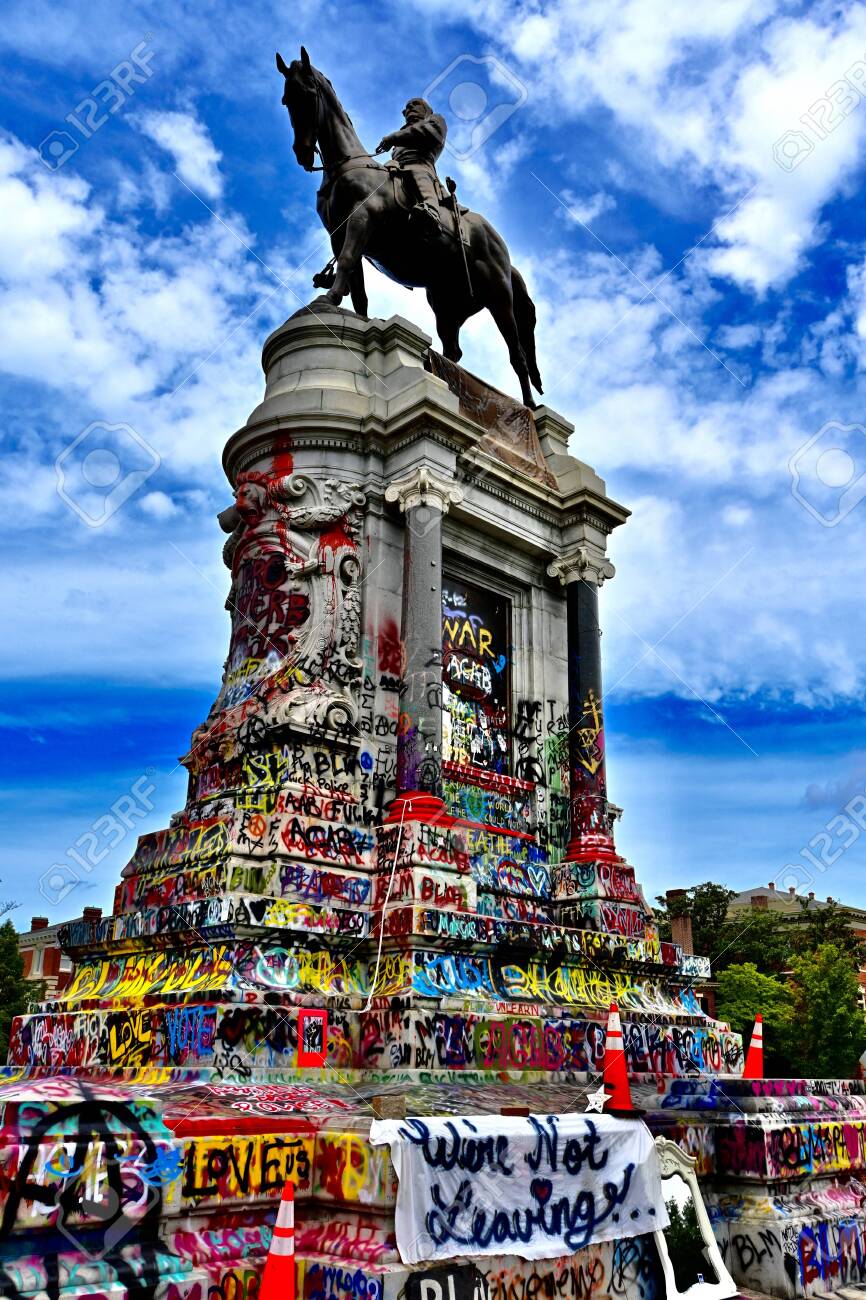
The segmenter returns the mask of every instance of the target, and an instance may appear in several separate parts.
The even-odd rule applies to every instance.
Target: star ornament
[[[596,1091],[586,1094],[586,1102],[585,1113],[602,1113],[605,1104],[608,1099],[604,1084],[601,1085]]]

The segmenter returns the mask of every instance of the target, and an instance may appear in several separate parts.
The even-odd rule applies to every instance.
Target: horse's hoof
[[[307,315],[315,316],[324,312],[337,312],[345,314],[346,310],[330,300],[327,295],[320,295],[312,300],[306,305],[295,311],[289,319],[293,319]]]

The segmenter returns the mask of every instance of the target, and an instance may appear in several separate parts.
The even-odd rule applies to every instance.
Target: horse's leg
[[[434,313],[437,331],[444,356],[454,362],[459,362],[462,356],[462,351],[459,344],[459,331],[466,318],[467,313],[459,309],[451,297],[441,296],[441,289],[438,291],[428,288],[426,292],[427,301]]]
[[[350,288],[350,278],[353,272],[360,264],[360,260],[367,242],[370,215],[368,203],[361,203],[352,212],[345,225],[345,232],[341,248],[337,257],[335,281],[332,287],[325,296],[328,301],[338,306]]]
[[[368,311],[368,300],[365,287],[363,263],[361,259],[349,275],[349,286],[353,307],[356,313],[367,319]],[[331,237],[332,248],[335,258],[339,257],[344,241],[344,228]]]
[[[454,313],[444,314],[436,312],[436,326],[442,346],[444,357],[456,363],[460,361],[462,353],[459,343],[459,333],[462,322]]]
[[[368,300],[365,287],[363,262],[359,261],[357,265],[351,273],[349,279],[350,291],[353,308],[358,315],[367,318],[368,312]]]
[[[508,347],[510,362],[519,379],[523,403],[532,410],[536,405],[531,389],[527,361],[521,345],[513,308],[513,301],[510,286],[503,283],[492,289],[488,306],[498,328]]]

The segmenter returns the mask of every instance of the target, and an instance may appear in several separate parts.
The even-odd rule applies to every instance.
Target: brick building
[[[70,921],[50,924],[46,917],[36,916],[31,919],[31,930],[19,933],[19,949],[23,957],[25,978],[34,982],[43,981],[45,985],[45,996],[49,998],[62,991],[68,983],[73,969],[72,960],[61,952],[58,941],[59,930]],[[85,907],[81,919],[88,921],[96,921],[102,916],[101,907]]]
[[[805,923],[809,914],[836,905],[846,916],[851,930],[866,943],[866,909],[844,903],[830,896],[820,900],[812,890],[805,894],[798,894],[795,888],[778,889],[772,881],[767,885],[744,890],[734,896],[730,901],[727,914],[730,921],[750,910],[771,912],[793,925]],[[866,968],[860,967],[859,976],[861,1005],[866,1015]]]

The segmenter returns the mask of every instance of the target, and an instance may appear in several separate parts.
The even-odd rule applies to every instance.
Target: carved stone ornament
[[[361,673],[361,563],[358,542],[365,496],[357,484],[293,474],[273,475],[249,472],[239,477],[235,504],[219,516],[220,525],[230,536],[222,552],[233,577],[226,605],[232,622],[230,646],[219,695],[205,722],[192,736],[191,768],[264,744],[276,730],[350,733],[357,722]]]
[[[615,567],[601,552],[587,546],[579,546],[573,552],[556,558],[548,565],[547,572],[549,576],[558,578],[563,585],[577,581],[584,581],[600,587],[604,581],[615,576]]]
[[[444,515],[451,507],[463,501],[463,491],[451,481],[438,477],[426,466],[419,466],[407,475],[390,483],[386,489],[385,496],[386,501],[398,503],[401,511],[405,512],[417,506],[424,505],[440,510]]]
[[[703,1244],[702,1253],[707,1263],[706,1273],[690,1286],[682,1286],[683,1278],[678,1278],[670,1253],[664,1231],[658,1229],[654,1235],[665,1279],[667,1300],[677,1300],[687,1296],[689,1300],[729,1300],[738,1295],[738,1289],[724,1263],[704,1203],[695,1171],[696,1161],[674,1142],[658,1136],[655,1141],[661,1169],[662,1194],[666,1202],[675,1200],[681,1213],[690,1200],[693,1207],[698,1228]]]

